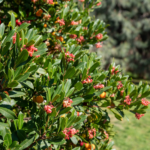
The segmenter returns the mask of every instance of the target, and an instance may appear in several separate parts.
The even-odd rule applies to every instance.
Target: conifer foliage
[[[103,54],[105,62],[105,66],[107,67],[110,62],[113,61],[113,57],[116,63],[121,65],[124,69],[124,71],[128,71],[134,78],[139,78],[150,79],[150,74],[149,76],[150,68],[150,64],[149,66],[150,58],[150,28],[149,24],[150,20],[150,4],[148,0],[132,0],[128,1],[124,0],[104,0],[102,3],[101,8],[97,9],[96,8],[95,15],[96,13],[96,18],[100,18],[104,20],[108,24],[109,24],[108,30],[109,38],[107,44],[104,44],[103,48],[101,50]],[[108,53],[105,52],[107,51]]]

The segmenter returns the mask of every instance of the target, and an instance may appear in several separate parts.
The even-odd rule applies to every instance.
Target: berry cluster
[[[104,85],[102,84],[98,84],[93,87],[96,89],[100,89],[104,88]]]
[[[96,43],[96,48],[102,48],[102,46],[100,42]]]
[[[90,129],[88,130],[89,138],[90,139],[94,138],[96,135],[96,129],[94,128],[92,129]]]
[[[43,18],[44,19],[48,21],[51,17],[52,16],[48,14],[48,15],[45,14]]]
[[[95,37],[97,40],[101,40],[103,38],[103,34],[100,33],[95,36]]]
[[[126,99],[123,101],[128,105],[130,105],[132,100],[131,99],[129,95],[125,96]]]
[[[117,88],[118,90],[122,88],[123,88],[123,83],[122,85],[121,81],[117,81],[120,83],[117,85]]]
[[[44,109],[48,115],[49,114],[52,113],[52,109],[55,107],[52,105],[46,105],[45,104]]]
[[[85,41],[84,37],[82,36],[81,36],[75,40],[80,43],[81,43]]]
[[[74,61],[75,55],[72,54],[68,51],[69,52],[65,53],[65,58],[68,62],[73,61]]]
[[[69,139],[74,135],[80,131],[78,130],[75,129],[75,128],[69,127],[71,128],[65,128],[63,131],[63,132],[65,135],[65,139]]]
[[[141,100],[142,105],[147,106],[150,104],[150,102],[144,98]]]
[[[32,57],[33,53],[38,50],[38,49],[33,46],[35,45],[28,46],[28,48],[25,44],[22,49],[21,47],[21,50],[26,49],[28,52],[30,57]],[[40,55],[37,55],[38,58]]]
[[[138,120],[143,116],[144,116],[144,114],[140,114],[136,113],[135,116]]]
[[[73,103],[72,99],[68,98],[67,99],[63,101],[63,107],[71,107],[72,102]]]
[[[12,35],[13,40],[13,44],[17,43],[16,42],[16,32],[13,37]],[[22,40],[21,37],[20,40]]]
[[[22,24],[26,22],[27,23],[31,23],[31,21],[22,21],[22,22],[17,19],[16,21],[16,25],[19,26]]]
[[[118,73],[120,71],[118,70],[114,67],[113,68],[111,71],[112,76],[113,75]]]
[[[83,81],[82,80],[82,84],[86,84],[94,82],[93,81],[91,78],[90,80],[91,76],[87,76],[89,77]]]

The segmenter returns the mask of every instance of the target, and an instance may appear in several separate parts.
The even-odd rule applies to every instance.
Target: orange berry
[[[64,40],[62,36],[57,36],[56,39],[60,40],[62,42]]]
[[[85,148],[90,149],[90,144],[89,143],[85,143]]]
[[[47,26],[47,24],[44,24],[44,28],[48,27]]]
[[[54,36],[56,32],[52,32],[53,37]]]
[[[81,113],[77,112],[77,116],[81,115],[79,114]]]
[[[36,99],[37,104],[38,103],[42,103],[44,100],[42,96],[37,96]]]
[[[40,9],[36,12],[36,16],[40,17],[42,15],[43,11],[44,10]]]
[[[44,100],[42,96],[36,96],[38,97],[33,96],[33,101],[38,103],[42,103]]]
[[[102,92],[104,93],[100,94],[100,98],[105,98],[106,96],[106,92]]]

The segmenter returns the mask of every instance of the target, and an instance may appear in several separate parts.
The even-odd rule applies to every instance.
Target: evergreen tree
[[[108,31],[109,38],[106,43],[103,44],[103,48],[101,49],[102,53],[104,56],[105,64],[104,64],[106,68],[110,62],[114,59],[114,60],[117,64],[121,64],[124,69],[124,71],[128,71],[135,78],[142,78],[146,79],[150,78],[149,74],[150,68],[150,63],[149,65],[150,59],[150,24],[149,26],[150,20],[150,5],[149,0],[131,0],[127,2],[126,0],[104,0],[106,1],[102,1],[102,7],[97,9],[96,8],[95,14],[97,18],[100,18],[107,21],[105,22],[110,25],[109,26],[107,31]],[[107,49],[107,53],[106,55],[106,51]]]

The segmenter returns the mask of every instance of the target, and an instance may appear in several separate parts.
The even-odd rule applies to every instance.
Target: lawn
[[[147,112],[144,117],[143,117],[139,120],[135,118],[135,117],[132,113],[128,112],[126,112],[126,116],[123,121],[119,121],[112,116],[111,115],[111,120],[114,125],[114,130],[116,133],[115,137],[114,138],[115,146],[113,147],[117,150],[150,150],[150,107],[147,111]]]
[[[147,112],[144,117],[143,117],[139,120],[135,118],[135,117],[132,113],[128,112],[126,112],[126,116],[123,121],[120,121],[116,120],[112,115],[111,118],[112,122],[114,125],[114,129],[116,133],[115,137],[114,138],[115,146],[113,147],[117,150],[150,150],[150,107],[147,111]]]

